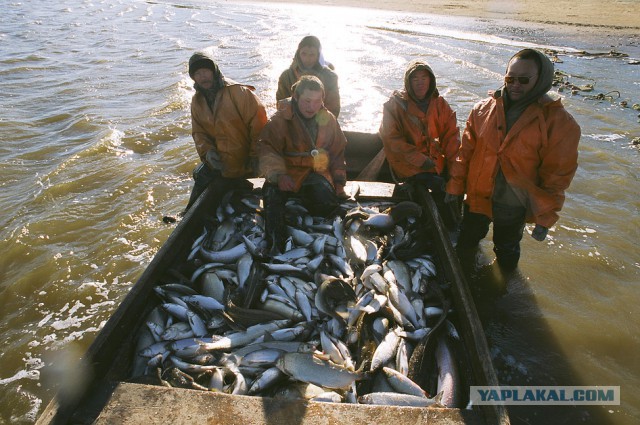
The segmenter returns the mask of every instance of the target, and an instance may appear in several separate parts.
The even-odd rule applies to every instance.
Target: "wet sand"
[[[635,35],[640,32],[640,2],[636,0],[613,0],[606,2],[606,8],[603,2],[595,0],[473,0],[343,0],[267,0],[271,2],[279,2],[334,6],[358,7],[422,13],[490,19],[512,20],[524,23],[549,24],[574,30],[598,32],[608,36],[612,33]]]

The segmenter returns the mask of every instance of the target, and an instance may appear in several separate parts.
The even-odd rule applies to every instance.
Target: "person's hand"
[[[344,185],[336,184],[335,186],[336,190],[336,194],[339,199],[344,200],[349,198],[349,194],[348,196],[344,189]]]
[[[548,233],[548,228],[538,224],[536,224],[531,234],[531,235],[535,240],[540,241],[544,241]]]
[[[291,176],[287,174],[282,174],[278,176],[278,188],[282,191],[293,191],[295,188],[295,183]]]
[[[427,171],[431,170],[435,167],[435,163],[431,158],[427,157],[426,158],[424,162],[420,168],[425,171]]]
[[[444,198],[444,202],[448,204],[453,203],[455,203],[454,202],[459,204],[462,201],[463,195],[454,195],[447,192],[446,191]]]
[[[218,153],[215,149],[211,149],[207,151],[206,156],[206,161],[209,167],[213,170],[217,170],[222,171],[223,169],[223,164],[220,157]]]

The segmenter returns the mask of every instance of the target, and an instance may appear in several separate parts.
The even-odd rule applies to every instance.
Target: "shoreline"
[[[548,25],[561,32],[591,32],[606,31],[603,36],[613,35],[618,36],[628,35],[635,39],[640,32],[640,1],[630,0],[611,0],[605,8],[600,1],[594,0],[522,0],[518,1],[510,0],[403,0],[399,1],[385,0],[264,0],[270,3],[291,3],[303,5],[347,7],[422,13],[429,14],[515,22],[527,24]]]

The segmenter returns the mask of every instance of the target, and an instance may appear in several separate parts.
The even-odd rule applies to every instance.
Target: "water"
[[[289,64],[299,40],[307,34],[317,34],[339,75],[343,102],[340,123],[345,130],[376,131],[381,118],[381,106],[393,89],[400,87],[406,61],[421,56],[433,66],[440,90],[457,112],[461,127],[473,104],[498,86],[508,58],[523,46],[551,46],[564,51],[607,52],[613,48],[640,58],[638,36],[592,35],[580,28],[556,29],[542,26],[414,14],[280,4],[246,4],[189,0],[169,2],[121,1],[44,1],[14,2],[3,0],[0,21],[0,201],[0,306],[0,423],[32,423],[54,394],[42,371],[54,351],[65,346],[84,351],[172,230],[160,217],[183,210],[191,188],[190,173],[198,161],[190,134],[189,102],[193,92],[185,65],[193,50],[210,49],[227,77],[255,85],[270,114],[274,112],[277,77]],[[622,405],[583,409],[512,409],[512,423],[594,423],[633,424],[640,418],[638,317],[640,261],[638,254],[640,190],[638,183],[639,152],[631,140],[639,135],[638,112],[618,105],[619,100],[640,103],[640,66],[628,65],[625,58],[594,58],[561,53],[557,68],[571,75],[576,84],[596,83],[595,94],[619,90],[621,99],[596,101],[565,92],[565,103],[582,127],[580,165],[559,221],[543,244],[525,236],[520,272],[504,278],[493,271],[490,244],[486,241],[471,273],[481,315],[501,383],[513,385],[621,385]],[[486,291],[486,287],[506,285],[507,294],[500,296]]]

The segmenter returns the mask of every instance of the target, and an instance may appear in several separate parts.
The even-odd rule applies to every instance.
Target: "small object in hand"
[[[538,224],[536,224],[533,230],[531,235],[535,240],[539,241],[543,241],[546,237],[548,233],[548,228]]]

